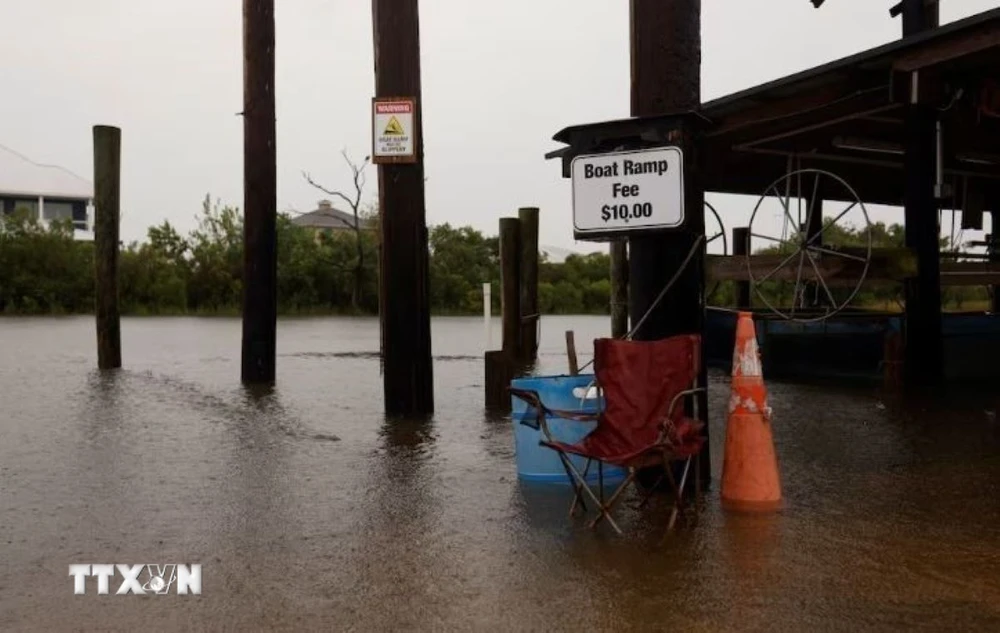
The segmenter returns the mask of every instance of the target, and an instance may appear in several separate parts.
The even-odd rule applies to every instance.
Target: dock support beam
[[[539,223],[539,209],[532,207],[520,208],[518,213],[520,228],[520,268],[519,272],[520,282],[520,295],[521,333],[519,349],[520,361],[533,364],[537,359],[539,315],[538,296],[539,262],[538,239]]]
[[[628,332],[628,274],[627,241],[623,239],[615,239],[610,244],[610,272],[611,292],[610,301],[611,329],[613,338],[624,338]]]
[[[693,111],[700,107],[701,5],[700,0],[630,0],[631,77],[631,116],[646,116]],[[704,235],[704,193],[697,174],[698,159],[692,152],[685,152],[685,230],[670,233],[639,235],[629,238],[629,297],[631,322],[637,324],[679,268],[699,236]],[[685,333],[704,335],[704,273],[705,247],[704,242],[688,267],[635,335],[636,340],[652,340]],[[700,461],[702,482],[708,483],[710,476],[709,451],[707,441]],[[702,420],[707,420],[707,397],[699,396],[698,411]],[[700,384],[706,384],[703,344]],[[697,147],[696,143],[688,143],[688,147]]]
[[[939,383],[943,377],[943,347],[942,332],[938,206],[935,196],[937,139],[936,134],[936,113],[932,106],[919,102],[919,75],[915,73],[910,76],[914,86],[905,117],[906,135],[904,164],[905,168],[904,205],[906,246],[915,251],[917,262],[917,276],[905,281],[905,336],[904,379],[907,386],[919,387]],[[903,37],[914,35],[937,26],[933,15],[927,12],[924,0],[903,0]]]
[[[375,97],[411,97],[415,100],[414,129],[416,162],[409,164],[378,164],[381,232],[380,317],[383,324],[384,395],[386,413],[390,415],[421,416],[433,413],[434,403],[430,319],[428,234],[425,214],[423,147],[418,6],[417,0],[372,0],[374,36]]]
[[[120,316],[118,290],[118,273],[120,218],[120,160],[121,132],[119,128],[106,126],[94,126],[93,134],[95,200],[95,221],[94,225],[95,265],[97,352],[99,370],[121,368]]]
[[[241,375],[242,382],[250,384],[269,384],[275,382],[276,348],[277,254],[276,237],[276,136],[274,83],[275,79],[275,43],[274,0],[243,0],[244,102],[244,232]]]

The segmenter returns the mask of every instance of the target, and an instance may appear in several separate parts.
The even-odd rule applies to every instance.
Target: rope
[[[630,340],[641,327],[664,298],[688,266],[704,240],[704,235],[700,235],[695,241],[685,259],[673,276],[666,284],[641,318],[623,338],[623,340]],[[594,363],[593,358],[577,370],[582,371]]]

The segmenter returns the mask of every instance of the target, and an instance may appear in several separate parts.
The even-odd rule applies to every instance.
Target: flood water
[[[515,471],[511,422],[483,415],[482,320],[440,317],[432,322],[437,412],[429,422],[385,422],[375,319],[280,319],[277,387],[271,393],[249,394],[239,384],[240,323],[237,319],[151,318],[123,320],[123,371],[98,374],[92,318],[0,319],[0,631],[398,631],[1000,631],[1000,431],[994,394],[902,403],[871,388],[836,389],[768,382],[786,508],[774,515],[727,514],[717,499],[729,385],[724,375],[712,374],[710,400],[713,484],[694,527],[682,527],[661,547],[667,507],[663,498],[642,512],[626,504],[617,513],[624,537],[604,525],[594,532],[567,518],[568,489],[519,484]],[[96,595],[96,580],[88,578],[87,595],[74,595],[71,563],[202,563],[202,595],[134,596]],[[574,328],[582,352],[594,336],[608,334],[607,318],[546,318],[542,322],[540,372],[564,372],[563,331]]]

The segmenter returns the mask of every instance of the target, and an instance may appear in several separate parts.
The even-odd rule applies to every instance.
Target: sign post
[[[677,229],[683,226],[685,218],[684,201],[683,152],[679,147],[668,146],[649,149],[575,156],[571,163],[572,197],[575,239],[605,239],[647,230]]]
[[[417,161],[416,146],[416,100],[410,97],[400,98],[382,98],[378,97],[373,99],[373,139],[372,160],[373,164],[413,163]]]

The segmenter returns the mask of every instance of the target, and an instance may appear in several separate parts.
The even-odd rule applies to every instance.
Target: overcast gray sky
[[[7,0],[0,4],[0,143],[43,163],[59,164],[89,179],[92,175],[91,125],[108,124],[123,128],[122,235],[127,240],[143,238],[147,227],[167,219],[184,232],[192,228],[206,192],[228,204],[242,206],[242,95],[241,2],[234,0]],[[570,182],[561,178],[559,165],[542,155],[557,146],[550,137],[563,126],[629,115],[628,5],[627,0],[420,0],[428,223],[465,224],[495,234],[499,217],[527,204],[542,207],[541,243],[590,251],[597,246],[572,240]],[[361,159],[370,148],[370,101],[374,88],[370,0],[276,0],[278,209],[309,211],[322,196],[302,180],[302,169],[333,187],[347,187],[349,174],[338,154],[342,148]],[[887,15],[891,0],[829,0],[819,11],[807,0],[703,0],[703,99],[710,99],[897,39],[902,25]],[[1000,6],[1000,0],[942,0],[943,23]],[[748,220],[755,199],[715,199],[729,227]],[[376,173],[370,168],[369,200],[376,196]]]

